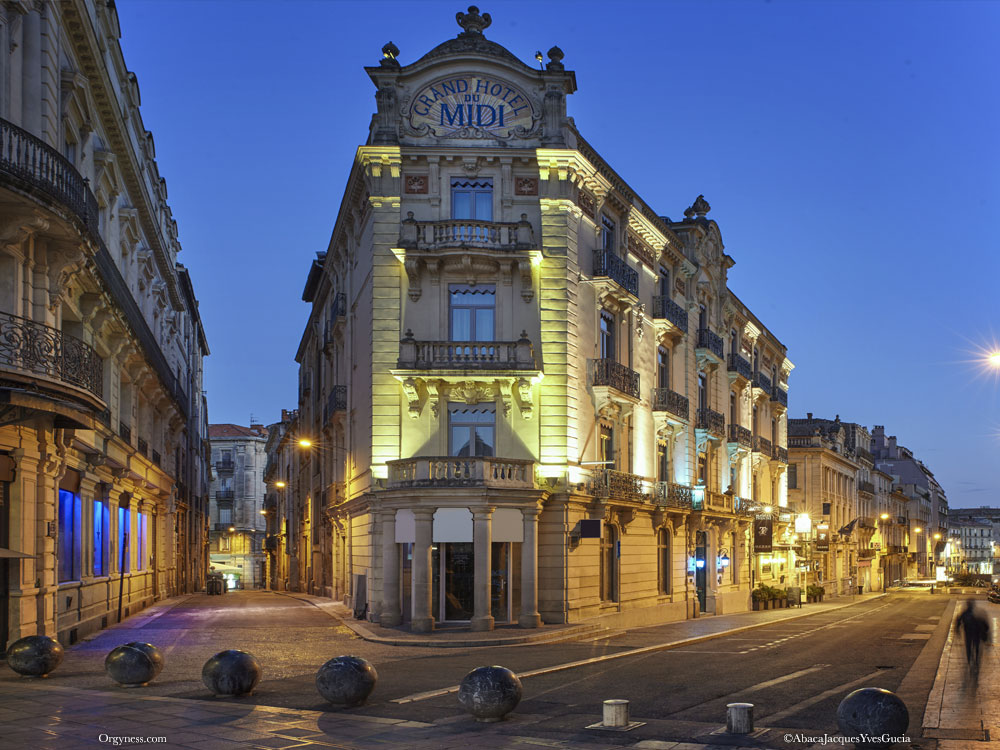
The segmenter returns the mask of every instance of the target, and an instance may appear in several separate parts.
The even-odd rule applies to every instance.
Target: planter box
[[[762,602],[753,599],[752,603],[752,607],[753,611],[760,611],[762,607],[761,606]]]

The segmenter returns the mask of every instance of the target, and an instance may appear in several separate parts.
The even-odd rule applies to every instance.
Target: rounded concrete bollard
[[[7,663],[16,672],[24,676],[39,677],[45,677],[57,668],[64,656],[64,651],[61,645],[52,637],[41,635],[25,636],[11,644],[7,652]]]
[[[241,696],[251,694],[262,678],[262,669],[258,660],[250,653],[238,650],[227,650],[218,653],[206,662],[202,671],[202,681],[215,695]]]
[[[522,695],[522,686],[520,681],[512,671],[500,666],[481,666],[469,672],[461,682],[458,697],[460,705],[480,722],[499,722],[518,705]]]
[[[153,644],[138,642],[131,642],[115,648],[107,656],[105,662],[105,669],[109,676],[116,682],[127,687],[137,687],[146,685],[160,673],[164,665],[164,659],[161,652]]]
[[[727,733],[731,734],[744,735],[752,733],[754,729],[753,714],[754,704],[748,703],[732,703],[727,705]]]
[[[868,736],[869,740],[855,743],[855,747],[871,747],[888,748],[896,744],[892,738],[901,738],[905,735],[909,721],[908,709],[900,698],[888,690],[877,688],[862,688],[852,692],[843,699],[837,708],[837,725],[843,735],[853,737]],[[880,740],[883,736],[889,738],[885,741]]]
[[[619,728],[628,726],[630,722],[629,715],[629,701],[621,699],[611,699],[603,701],[603,726]]]
[[[351,707],[363,705],[376,685],[378,675],[372,664],[363,658],[354,656],[340,656],[326,662],[318,671],[316,677],[316,686],[319,693],[330,703]]]

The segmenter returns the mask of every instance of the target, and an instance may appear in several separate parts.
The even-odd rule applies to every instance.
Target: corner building
[[[749,529],[754,514],[777,514],[786,504],[786,413],[789,361],[778,339],[726,287],[732,262],[701,195],[677,222],[649,207],[582,137],[565,111],[577,81],[554,46],[543,69],[532,68],[483,35],[490,16],[472,8],[456,15],[462,32],[404,67],[390,42],[379,66],[366,69],[376,87],[376,107],[367,144],[359,148],[328,248],[312,262],[303,296],[313,310],[299,347],[300,376],[297,433],[311,444],[271,456],[268,482],[297,488],[296,513],[271,527],[287,530],[274,546],[292,550],[311,590],[342,598],[370,619],[423,632],[453,620],[483,631],[505,622],[528,627],[600,617],[624,627],[748,609],[751,569]]]

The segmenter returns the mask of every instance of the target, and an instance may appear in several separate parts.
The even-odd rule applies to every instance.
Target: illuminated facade
[[[577,83],[555,47],[537,70],[484,36],[489,15],[458,13],[462,33],[404,67],[390,42],[380,65],[367,70],[378,92],[368,143],[359,148],[328,248],[313,260],[302,297],[313,309],[299,346],[299,412],[269,449],[269,497],[273,497],[276,582],[345,600],[369,619],[428,632],[441,622],[463,622],[483,631],[505,622],[528,627],[596,618],[624,626],[748,609],[750,580],[784,581],[777,565],[765,571],[753,560],[749,528],[755,513],[773,521],[786,509],[786,385],[792,366],[781,343],[727,287],[730,258],[702,196],[675,222],[652,210],[581,136],[565,109]]]
[[[163,597],[202,588],[206,566],[206,405],[202,395],[202,357],[209,354],[190,278],[178,261],[177,229],[166,200],[166,186],[157,169],[153,139],[140,117],[138,83],[121,56],[117,16],[111,3],[73,0],[66,2],[4,3],[0,12],[0,478],[0,648],[27,634],[49,634],[68,644]]]

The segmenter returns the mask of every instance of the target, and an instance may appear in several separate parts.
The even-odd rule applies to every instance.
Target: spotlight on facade
[[[298,445],[303,448],[308,448],[312,447],[312,441],[306,438],[302,438],[298,440]]]
[[[763,512],[769,514],[771,513],[773,509],[772,506],[766,506],[763,508]]]
[[[236,531],[235,527],[231,526],[228,530],[230,532],[234,532]]]
[[[795,520],[795,525],[794,527],[796,534],[803,533],[809,533],[811,530],[811,520],[809,514],[803,513],[797,516]]]
[[[940,533],[936,533],[932,536],[935,540],[939,540],[941,538],[941,534]]]
[[[922,528],[918,526],[913,529],[914,533],[916,533],[918,534],[922,532]]]
[[[278,481],[274,484],[277,488],[282,489],[286,487],[288,485],[283,481]]]
[[[890,517],[888,513],[883,513],[880,515],[880,519],[884,521],[889,519]]]

